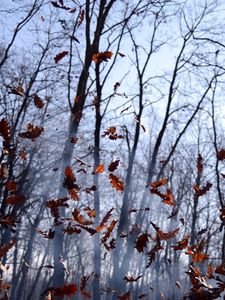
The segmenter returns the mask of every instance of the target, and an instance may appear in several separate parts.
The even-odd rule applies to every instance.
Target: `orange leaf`
[[[105,227],[105,226],[109,219],[112,214],[112,212],[114,209],[115,208],[111,208],[106,214],[103,218],[100,224],[95,230],[98,232],[102,231]]]
[[[168,182],[168,178],[163,178],[165,179],[161,179],[157,181],[150,183],[150,186],[154,189],[155,189],[166,184]]]
[[[103,173],[105,169],[104,164],[101,164],[97,166],[96,167],[93,173],[94,174],[96,174]]]
[[[111,173],[110,172],[109,177],[110,181],[112,186],[113,187],[118,191],[123,191],[125,187],[124,184],[124,183],[118,176],[114,175]]]
[[[92,56],[92,60],[93,59],[95,63],[102,63],[100,62],[105,61],[107,62],[109,58],[110,60],[113,54],[111,51],[106,51],[104,52],[100,52],[96,53]]]
[[[69,284],[67,285],[63,285],[65,286],[54,288],[56,287],[51,287],[45,290],[42,295],[46,294],[46,293],[50,292],[55,296],[61,297],[63,298],[65,296],[72,297],[72,295],[76,294],[78,290],[77,286],[74,284]]]
[[[167,240],[175,237],[179,231],[179,228],[176,228],[175,230],[167,232],[162,232],[158,226],[152,222],[151,223],[152,225],[156,231],[158,236],[160,240]]]

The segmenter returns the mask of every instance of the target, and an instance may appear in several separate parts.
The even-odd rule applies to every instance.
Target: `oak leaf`
[[[54,57],[55,63],[57,63],[63,58],[67,55],[68,55],[69,52],[68,51],[64,51],[58,54]]]
[[[123,191],[125,187],[124,184],[124,183],[119,177],[111,173],[109,175],[109,179],[112,186],[113,187],[118,191]]]

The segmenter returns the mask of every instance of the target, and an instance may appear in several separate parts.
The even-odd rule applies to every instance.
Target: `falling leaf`
[[[78,138],[76,137],[72,137],[71,136],[70,141],[72,144],[76,144],[78,140]]]
[[[105,169],[104,164],[101,164],[97,166],[96,167],[93,173],[94,174],[98,174],[103,173]]]
[[[33,124],[29,123],[28,122],[27,127],[28,131],[21,133],[19,133],[19,135],[21,138],[25,138],[30,139],[33,141],[38,137],[40,136],[43,131],[44,133],[44,128],[42,127],[34,126]]]
[[[10,195],[8,198],[7,196],[6,203],[11,205],[15,205],[19,204],[25,200],[25,197],[23,195],[19,194],[12,194],[14,195]]]
[[[166,194],[162,193],[156,188],[153,188],[149,190],[152,194],[156,194],[157,195],[163,199],[162,202],[168,205],[175,206],[176,204],[174,202],[174,197],[171,190],[169,189],[167,189],[167,193]]]
[[[95,218],[96,216],[96,210],[92,209],[89,207],[85,207],[84,210],[89,217],[91,218]]]
[[[111,162],[109,166],[108,167],[108,171],[110,172],[114,172],[117,168],[119,164],[120,160],[116,160],[116,161]]]
[[[186,248],[187,248],[189,239],[189,235],[187,235],[180,241],[176,242],[177,245],[173,246],[170,247],[173,247],[175,251],[182,250]]]
[[[118,299],[121,300],[129,300],[131,296],[130,291],[126,292],[125,294],[118,296]]]
[[[110,138],[108,139],[115,140],[125,138],[121,135],[118,135],[116,132],[116,127],[112,126],[113,127],[109,127],[104,133],[103,131],[102,137],[104,137],[108,136]]]
[[[86,298],[91,298],[91,293],[87,291],[86,290],[86,286],[87,288],[88,281],[90,277],[90,276],[91,275],[87,276],[84,275],[81,279],[80,290],[82,295]]]
[[[10,88],[11,93],[16,95],[24,97],[25,95],[22,85],[19,85],[17,88],[13,87]]]
[[[111,173],[109,175],[109,179],[112,186],[113,187],[118,191],[123,191],[125,187],[124,184],[124,183],[119,177]]]
[[[147,253],[148,259],[148,265],[147,263],[146,268],[149,268],[153,261],[155,261],[156,257],[156,255],[159,251],[165,249],[163,248],[165,247],[161,246],[160,239],[158,239],[157,242],[151,250]]]
[[[163,178],[165,179],[161,179],[157,181],[150,183],[150,186],[154,189],[155,189],[166,184],[168,182],[168,178]]]
[[[149,235],[146,233],[142,234],[140,234],[137,239],[135,243],[135,247],[139,253],[144,251],[144,247],[147,247],[147,243],[149,242],[148,237],[149,239]]]
[[[19,153],[19,157],[23,160],[27,160],[27,153],[24,151],[20,151]]]
[[[8,181],[7,180],[6,187],[9,192],[10,191],[15,191],[17,188],[16,182],[12,180]]]
[[[203,159],[201,155],[202,154],[199,154],[197,160],[197,168],[199,173],[202,174],[203,168]]]
[[[0,125],[0,134],[3,138],[5,141],[9,141],[10,139],[10,127],[8,122],[4,117],[2,120],[1,118]]]
[[[69,284],[67,285],[63,285],[65,286],[54,288],[56,287],[51,287],[45,290],[42,294],[43,295],[49,292],[50,292],[55,296],[61,297],[63,298],[64,296],[71,297],[75,294],[77,293],[78,289],[76,285],[74,284]]]
[[[167,240],[175,237],[179,231],[179,228],[177,228],[174,230],[167,232],[162,232],[162,231],[157,225],[152,222],[151,221],[152,226],[153,226],[157,233],[157,237],[158,236],[160,240]]]
[[[79,16],[78,27],[81,25],[84,19],[85,13],[84,9],[83,9],[80,14]]]
[[[69,52],[68,51],[64,51],[58,54],[54,57],[55,63],[57,63],[63,58],[67,55],[68,55]]]
[[[100,224],[96,229],[97,232],[99,232],[103,230],[105,228],[106,224],[111,216],[112,214],[112,210],[113,212],[114,208],[111,208],[106,214],[103,218]]]
[[[125,283],[136,282],[141,278],[142,278],[142,275],[141,275],[137,277],[131,276],[126,276],[128,275],[124,276],[123,280],[127,282]]]
[[[76,178],[72,170],[68,165],[65,169],[64,173],[65,175],[63,186],[67,189],[70,195],[73,200],[79,200],[78,191],[79,193],[80,187],[74,182],[76,182]]]
[[[95,53],[92,57],[93,61],[97,64],[98,63],[100,63],[104,61],[107,62],[109,58],[110,60],[113,54],[111,51],[104,51],[106,52],[101,52]]]
[[[47,231],[43,231],[39,229],[37,229],[35,230],[45,238],[52,239],[53,239],[55,234],[55,231],[53,231],[50,229]]]
[[[114,85],[114,94],[117,90],[117,89],[120,85],[119,81],[118,83],[117,81]]]
[[[4,245],[0,247],[0,258],[4,257],[11,248],[16,244],[16,240],[12,240],[10,241],[6,244],[4,244]]]
[[[200,187],[200,186],[196,184],[196,185],[193,186],[193,188],[195,191],[196,197],[199,197],[203,195],[207,192],[209,191],[212,186],[212,183],[207,182],[206,185],[201,188]]]
[[[180,289],[181,287],[181,285],[179,281],[175,281],[177,282],[175,283],[178,288]]]
[[[41,98],[37,95],[35,95],[34,98],[34,102],[35,106],[39,109],[42,109],[44,107],[44,103]]]
[[[218,160],[224,160],[225,158],[225,149],[222,149],[218,151],[217,156]]]
[[[88,194],[92,195],[92,191],[93,192],[97,190],[97,188],[94,184],[92,187],[84,189],[86,190],[84,191]]]
[[[93,223],[93,222],[89,220],[85,220],[84,217],[80,214],[79,210],[75,208],[72,213],[74,220],[79,223],[83,225],[92,225]]]
[[[54,225],[56,226],[61,224],[60,218],[59,207],[69,207],[68,203],[67,202],[69,199],[67,197],[63,197],[65,198],[61,198],[56,200],[53,199],[48,201],[47,200],[46,207],[50,208],[51,214],[54,218]]]
[[[126,57],[124,56],[126,55],[120,52],[118,52],[118,55],[122,57]]]
[[[105,243],[110,236],[110,235],[118,221],[116,220],[112,220],[112,221],[109,227],[107,227],[107,231],[106,232],[102,238],[101,240],[103,244],[104,243]]]

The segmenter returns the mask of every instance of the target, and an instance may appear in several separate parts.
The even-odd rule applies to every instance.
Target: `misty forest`
[[[0,300],[56,300],[60,299],[127,300],[198,300],[225,299],[225,132],[225,104],[224,100],[225,78],[225,0],[26,0],[2,0],[0,7],[0,197]]]

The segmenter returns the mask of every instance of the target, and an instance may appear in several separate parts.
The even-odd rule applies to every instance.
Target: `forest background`
[[[225,288],[225,203],[224,199],[225,161],[224,131],[225,29],[225,1],[205,0],[103,0],[93,1],[3,0],[0,9],[1,36],[0,51],[0,132],[1,145],[0,168],[0,231],[1,235],[0,258],[0,300],[60,299],[64,298],[104,300],[153,299],[222,299]]]

